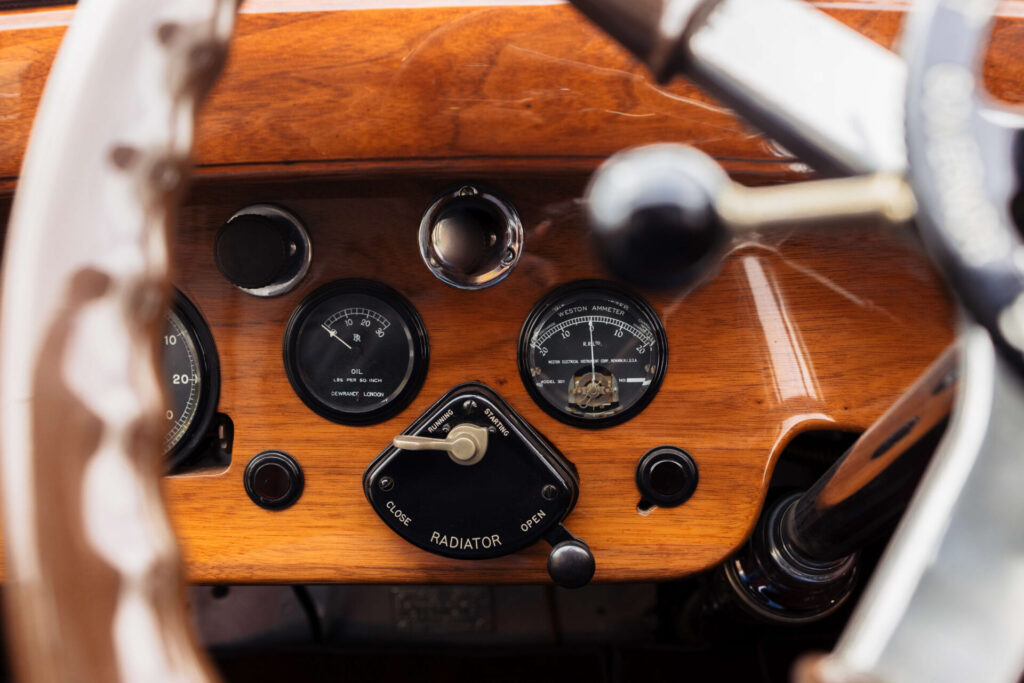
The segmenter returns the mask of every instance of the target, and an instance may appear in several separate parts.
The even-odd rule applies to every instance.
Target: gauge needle
[[[593,330],[594,327],[592,317],[588,322],[590,341],[591,371],[591,375],[590,382],[596,382],[596,368],[594,351]]]
[[[353,348],[341,338],[334,329],[330,328],[325,325],[321,325],[323,329],[328,332],[329,336],[335,339],[351,350]]]

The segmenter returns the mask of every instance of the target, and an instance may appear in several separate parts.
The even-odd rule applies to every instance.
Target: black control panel
[[[523,549],[544,538],[556,546],[570,541],[574,549],[566,579],[553,572],[553,579],[585,583],[593,573],[593,558],[585,544],[570,535],[561,524],[575,506],[580,485],[574,467],[545,439],[520,417],[496,392],[479,382],[456,386],[429,409],[372,462],[364,476],[364,490],[371,505],[386,524],[407,541],[427,551],[447,557],[470,560],[500,557]],[[564,561],[554,564],[557,571]]]

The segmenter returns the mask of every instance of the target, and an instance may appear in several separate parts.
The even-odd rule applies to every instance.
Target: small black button
[[[260,497],[266,500],[276,502],[285,498],[292,488],[292,480],[290,472],[283,466],[275,462],[267,462],[261,464],[255,471],[253,489]]]
[[[253,457],[245,468],[244,483],[246,491],[252,500],[261,507],[273,510],[279,510],[291,506],[301,495],[304,485],[303,473],[297,461],[288,454],[278,451],[265,451]]]
[[[695,461],[686,451],[672,446],[663,446],[650,451],[642,457],[637,467],[636,484],[643,498],[649,502],[662,507],[675,507],[687,501],[695,491],[698,481],[698,471]]]

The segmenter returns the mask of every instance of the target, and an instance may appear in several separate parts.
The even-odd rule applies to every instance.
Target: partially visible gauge
[[[214,415],[218,401],[220,380],[218,360],[211,333],[195,306],[182,294],[175,289],[171,307],[166,316],[161,342],[163,379],[168,400],[166,412],[167,427],[163,449],[171,468],[188,459],[203,438]]]
[[[667,345],[664,327],[649,304],[615,285],[601,281],[579,281],[556,289],[539,302],[527,318],[520,336],[518,358],[521,377],[532,398],[549,414],[567,424],[592,428],[612,426],[632,418],[651,402],[660,387],[667,364]]]
[[[284,341],[284,358],[287,375],[297,395],[316,413],[339,424],[364,425],[379,422],[394,416],[409,404],[422,386],[428,365],[429,346],[425,328],[417,311],[401,294],[385,285],[368,280],[346,279],[326,284],[309,295],[293,313],[288,323]]]

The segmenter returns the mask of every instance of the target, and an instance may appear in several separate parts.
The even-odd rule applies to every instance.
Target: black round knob
[[[595,572],[595,560],[593,555],[586,544],[577,539],[559,542],[550,551],[547,562],[547,568],[550,576],[557,585],[567,588],[578,588],[588,584]]]
[[[247,289],[256,289],[276,283],[287,270],[296,246],[290,238],[290,227],[284,220],[256,214],[237,215],[220,228],[215,241],[215,258],[217,267],[226,278],[239,287]]]
[[[662,507],[673,507],[683,504],[693,495],[698,483],[698,471],[695,461],[686,451],[675,447],[663,446],[650,451],[642,457],[638,465],[636,475],[636,483],[642,497],[647,501]]]
[[[246,492],[257,505],[266,509],[279,510],[291,506],[300,496],[304,487],[304,478],[300,465],[291,455],[278,451],[265,451],[253,457],[247,465],[244,474],[244,484]]]
[[[596,243],[610,270],[619,277],[640,286],[657,287],[685,286],[696,282],[717,267],[729,235],[715,208],[716,199],[729,180],[714,161],[699,151],[682,145],[660,144],[632,149],[612,156],[595,173],[586,192],[587,217]]]

